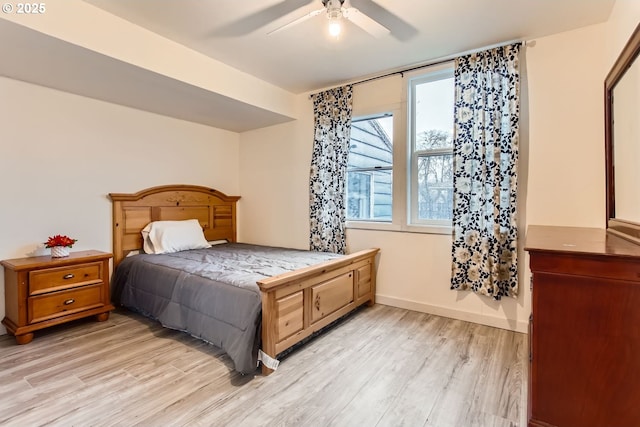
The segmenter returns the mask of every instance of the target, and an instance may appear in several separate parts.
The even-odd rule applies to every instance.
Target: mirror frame
[[[634,62],[640,52],[640,25],[639,23],[622,51],[605,80],[605,153],[606,175],[606,197],[607,231],[613,234],[631,241],[640,245],[640,223],[635,222],[621,218],[616,218],[615,213],[615,185],[614,162],[613,117],[613,99],[612,94],[614,88]],[[640,140],[635,142],[640,145]]]

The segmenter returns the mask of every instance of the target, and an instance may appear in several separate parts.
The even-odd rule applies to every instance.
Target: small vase
[[[69,248],[65,246],[53,246],[55,247],[51,247],[51,257],[54,258],[58,258],[65,257],[69,256]]]

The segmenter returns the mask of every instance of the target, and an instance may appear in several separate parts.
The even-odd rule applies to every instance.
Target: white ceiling
[[[320,0],[83,0],[89,4],[295,94],[322,89],[402,69],[490,46],[518,40],[527,40],[606,21],[616,0],[346,0],[345,6],[353,6],[389,28],[392,33],[375,38],[348,21],[338,41],[326,35],[327,20],[324,13],[272,35],[268,32],[323,6]],[[0,18],[0,70],[0,75],[169,116],[239,132],[284,122],[292,118],[264,108],[260,108],[118,60]]]
[[[345,6],[353,5],[384,22],[404,21],[406,26],[395,25],[389,35],[375,38],[349,22],[339,40],[328,38],[326,13],[269,36],[268,32],[305,14],[323,7],[320,0],[86,0],[93,5],[248,73],[295,93],[317,90],[355,79],[476,49],[515,40],[531,39],[606,21],[615,0],[346,0]]]

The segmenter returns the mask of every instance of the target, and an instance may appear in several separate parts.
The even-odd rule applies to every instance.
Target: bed
[[[277,367],[279,355],[364,304],[373,305],[375,301],[375,259],[379,249],[373,248],[346,255],[339,255],[238,243],[236,237],[236,207],[239,197],[226,195],[211,188],[189,185],[170,185],[150,188],[133,194],[112,193],[114,272],[112,282],[112,294],[115,302],[160,321],[165,326],[184,331],[220,347],[232,358],[236,370],[247,373],[255,370],[260,359],[263,375],[269,375]],[[156,255],[143,254],[142,230],[154,221],[179,221],[197,220],[207,241],[218,243],[206,248]]]

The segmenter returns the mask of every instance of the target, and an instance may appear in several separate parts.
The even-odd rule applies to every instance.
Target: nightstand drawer
[[[103,284],[99,283],[69,290],[49,293],[28,298],[28,323],[38,322],[58,317],[93,308],[104,306],[103,295],[102,297]]]
[[[29,295],[36,295],[48,292],[67,289],[102,281],[101,262],[95,262],[63,267],[36,270],[29,272]]]

